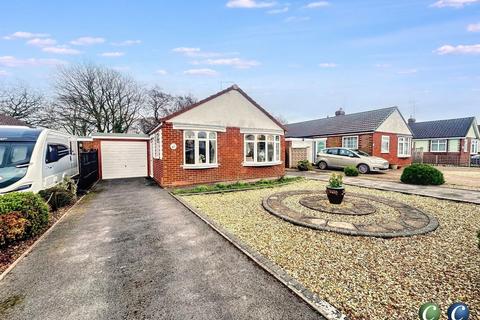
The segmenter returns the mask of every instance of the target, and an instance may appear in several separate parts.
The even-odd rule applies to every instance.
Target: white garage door
[[[130,177],[143,177],[147,176],[147,141],[101,141],[101,152],[102,174],[102,179],[132,178]]]

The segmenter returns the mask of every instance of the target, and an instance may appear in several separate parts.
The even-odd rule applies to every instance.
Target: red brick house
[[[314,163],[317,152],[328,147],[342,147],[361,150],[373,156],[377,156],[386,159],[391,165],[405,166],[411,164],[411,147],[412,133],[404,118],[397,107],[392,107],[350,114],[347,114],[341,109],[336,112],[336,116],[296,123],[288,124],[286,136],[287,149],[287,166],[295,167],[298,161],[306,159]]]
[[[471,156],[479,153],[480,145],[480,132],[475,117],[469,117],[465,118],[451,119],[421,122],[417,122],[413,119],[409,119],[409,124],[413,134],[413,145],[419,161],[425,163],[446,165],[469,166]]]
[[[169,187],[208,183],[279,177],[284,175],[284,158],[285,152],[284,127],[273,117],[237,86],[234,85],[187,108],[164,118],[158,126],[149,133],[152,158],[150,175],[161,187]]]

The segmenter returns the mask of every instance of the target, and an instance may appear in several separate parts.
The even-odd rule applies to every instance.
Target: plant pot
[[[391,169],[396,170],[398,169],[398,165],[394,164],[391,164],[390,167]]]
[[[337,188],[326,187],[326,192],[328,199],[331,204],[341,204],[343,200],[345,193],[345,187]]]

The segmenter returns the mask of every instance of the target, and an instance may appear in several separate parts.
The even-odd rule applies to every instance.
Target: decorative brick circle
[[[325,196],[322,192],[307,190],[298,190],[275,193],[267,197],[263,200],[263,205],[266,210],[272,214],[294,224],[319,230],[335,232],[350,235],[388,238],[412,236],[427,233],[435,230],[438,226],[438,220],[434,217],[423,212],[423,211],[401,202],[381,197],[355,193],[348,193],[346,197],[348,201],[356,201],[352,212],[367,212],[371,210],[370,206],[375,210],[375,202],[388,206],[395,210],[398,214],[398,218],[384,221],[369,223],[356,223],[346,222],[341,220],[341,214],[350,214],[348,213],[331,212],[339,210],[330,210],[326,211],[322,210],[322,205],[314,204],[315,199],[321,200]],[[297,196],[306,195],[299,202],[302,206],[306,203],[312,205],[305,207],[332,215],[331,219],[319,218],[293,209],[287,206],[284,202],[288,197]],[[360,214],[354,213],[355,216]]]
[[[347,208],[341,207],[337,205],[329,205],[323,204],[329,200],[326,195],[315,195],[301,198],[299,203],[308,208],[314,210],[333,214],[348,215],[356,215],[354,216],[372,214],[376,212],[376,208],[372,205],[364,200],[360,200],[360,201],[349,195],[346,195],[343,201],[343,204],[347,203],[347,204],[351,205],[351,208]]]

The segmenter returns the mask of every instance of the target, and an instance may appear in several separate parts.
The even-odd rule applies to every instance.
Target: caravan
[[[66,177],[74,177],[79,174],[78,155],[78,147],[76,138],[68,134],[48,129],[35,129],[19,126],[0,126],[0,194],[16,191],[31,191],[36,192],[53,186],[59,183]]]

